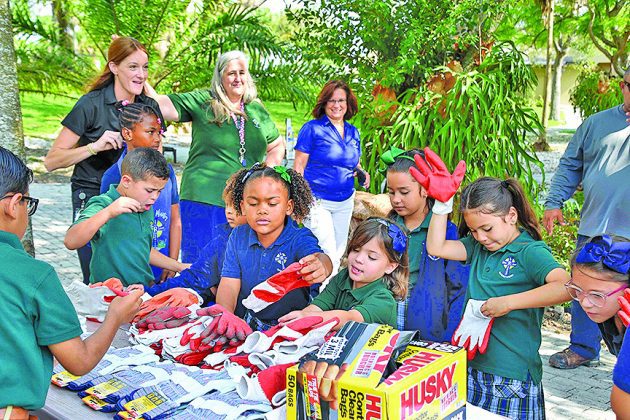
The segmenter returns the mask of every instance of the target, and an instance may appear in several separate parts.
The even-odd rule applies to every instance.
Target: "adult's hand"
[[[549,235],[551,235],[553,231],[554,223],[557,221],[559,225],[564,226],[565,224],[562,211],[561,209],[549,209],[544,211],[543,222],[544,227]]]
[[[115,149],[120,149],[123,145],[123,141],[122,137],[119,132],[108,130],[106,130],[103,134],[97,141],[92,144],[92,148],[96,153],[100,152]]]

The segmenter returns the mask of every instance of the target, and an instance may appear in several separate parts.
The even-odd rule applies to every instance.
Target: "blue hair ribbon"
[[[601,262],[606,267],[618,273],[627,274],[630,270],[630,242],[619,242],[613,243],[612,238],[608,235],[603,235],[601,238],[595,239],[588,243],[581,249],[576,257],[576,262],[582,264],[597,263]]]

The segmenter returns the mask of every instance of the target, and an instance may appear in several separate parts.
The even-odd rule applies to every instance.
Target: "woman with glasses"
[[[348,233],[354,205],[354,176],[358,177],[360,185],[368,189],[370,182],[369,174],[362,170],[359,161],[361,154],[360,136],[357,128],[348,122],[358,111],[356,96],[345,82],[340,80],[331,80],[325,84],[317,99],[317,102],[312,112],[314,119],[306,123],[299,132],[295,149],[294,169],[303,175],[310,184],[316,203],[305,223],[318,238],[320,246],[333,262],[333,274],[336,273],[348,239]]]
[[[572,298],[580,304],[589,318],[596,323],[600,330],[604,341],[611,353],[619,358],[613,374],[614,385],[611,397],[612,408],[621,420],[630,418],[630,349],[627,344],[622,347],[627,328],[619,314],[620,308],[620,299],[625,291],[630,285],[630,240],[625,238],[612,235],[605,235],[592,238],[580,249],[576,253],[572,261],[572,278],[565,286]]]
[[[257,90],[249,69],[249,61],[242,51],[228,51],[218,57],[209,89],[204,89],[191,92],[160,95],[147,85],[149,95],[156,99],[167,121],[192,122],[192,139],[189,156],[182,176],[180,196],[180,207],[182,223],[182,261],[191,263],[197,260],[202,250],[220,231],[219,226],[226,223],[225,206],[222,196],[228,178],[240,169],[265,161],[268,166],[280,165],[285,153],[285,143],[267,110],[257,96]]]
[[[148,76],[148,54],[146,48],[136,39],[129,37],[119,37],[111,42],[108,51],[108,60],[103,70],[87,89],[87,93],[80,98],[67,116],[61,121],[62,129],[45,158],[44,163],[48,171],[74,166],[71,181],[73,220],[77,218],[78,212],[84,208],[90,198],[100,194],[101,179],[105,171],[118,161],[123,148],[123,141],[120,135],[119,111],[116,107],[117,102],[122,101],[144,103],[158,110],[157,102],[144,95],[144,84]],[[90,273],[89,268],[92,252],[87,244],[77,250],[85,284],[89,282]]]

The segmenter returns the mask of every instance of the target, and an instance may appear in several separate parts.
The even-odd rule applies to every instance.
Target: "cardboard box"
[[[332,409],[330,403],[319,398],[316,374],[305,374],[297,365],[287,370],[287,418],[310,420],[437,419],[465,419],[466,389],[466,353],[462,348],[443,343],[403,340],[407,332],[400,332],[388,326],[358,323],[348,323],[329,341],[301,362],[302,367],[308,362],[317,364],[317,369],[323,369],[331,365],[336,365],[333,372],[339,371],[335,394],[338,410]]]

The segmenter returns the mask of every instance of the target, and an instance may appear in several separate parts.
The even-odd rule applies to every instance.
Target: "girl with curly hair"
[[[290,291],[280,300],[257,312],[245,308],[242,303],[255,286],[297,261],[304,266],[300,271],[301,278],[310,283],[320,283],[332,273],[332,263],[329,257],[323,253],[316,238],[308,228],[300,227],[297,222],[302,220],[308,215],[313,199],[309,185],[299,173],[281,166],[270,167],[257,163],[248,170],[244,169],[236,173],[235,186],[232,192],[232,201],[237,213],[245,215],[248,224],[234,228],[228,241],[222,273],[217,293],[217,303],[245,320],[253,329],[263,331],[277,324],[279,318],[294,310],[301,310],[309,304],[309,287],[303,287]]]

